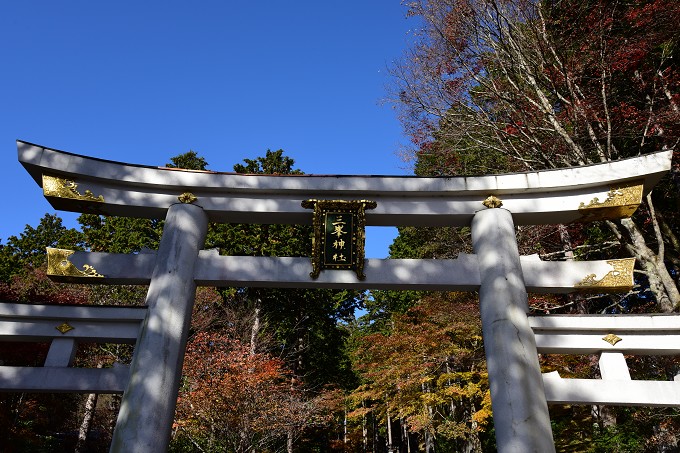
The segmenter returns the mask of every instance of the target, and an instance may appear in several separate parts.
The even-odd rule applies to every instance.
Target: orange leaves
[[[215,442],[226,442],[225,450],[244,451],[250,448],[260,449],[287,436],[287,432],[296,430],[314,417],[310,410],[315,406],[308,403],[302,390],[285,367],[282,361],[265,353],[252,353],[248,345],[221,333],[213,332],[199,332],[189,341],[184,366],[184,384],[177,401],[176,424],[195,441],[202,440],[215,447]]]

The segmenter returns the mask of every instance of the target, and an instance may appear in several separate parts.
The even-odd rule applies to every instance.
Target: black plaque
[[[364,262],[365,224],[365,210],[376,208],[376,202],[361,200],[357,201],[335,200],[307,200],[302,202],[302,207],[314,209],[313,220],[314,230],[311,278],[318,278],[320,271],[324,269],[337,270],[354,270],[360,280],[366,279],[363,272]]]

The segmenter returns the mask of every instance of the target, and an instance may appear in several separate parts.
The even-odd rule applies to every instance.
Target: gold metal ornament
[[[49,276],[64,277],[87,277],[102,278],[105,276],[98,273],[94,267],[87,264],[83,265],[83,270],[79,270],[74,264],[70,262],[69,257],[76,252],[65,249],[47,248],[48,260],[48,268],[47,273]]]
[[[581,202],[578,209],[582,216],[578,221],[583,222],[617,219],[630,217],[635,212],[642,200],[644,184],[640,181],[632,181],[634,182],[625,183],[618,186],[611,187],[605,200],[600,202],[597,196],[587,204]]]
[[[193,203],[199,199],[192,193],[190,192],[183,192],[178,198],[179,201],[186,204],[189,204]]]
[[[55,327],[55,328],[63,334],[75,329],[74,327],[70,325],[66,322],[65,322],[60,325]]]
[[[77,189],[77,185],[74,181],[43,174],[42,177],[42,184],[44,196],[49,197],[53,197],[73,199],[77,200],[95,202],[104,202],[104,199],[102,195],[96,196],[89,190],[85,190],[84,194],[79,193]]]
[[[488,208],[499,208],[503,205],[502,201],[498,198],[492,195],[489,195],[482,203],[483,205]]]
[[[616,335],[612,333],[610,333],[601,339],[609,343],[613,346],[615,346],[618,342],[622,341],[622,338],[621,338]]]
[[[314,210],[313,217],[313,225],[314,235],[312,241],[312,271],[309,277],[317,279],[322,269],[345,270],[355,270],[358,280],[364,280],[366,277],[363,271],[365,262],[365,210],[377,208],[377,202],[365,200],[323,200],[311,199],[301,202],[303,208]]]
[[[588,292],[622,292],[629,291],[634,286],[633,273],[635,262],[635,258],[624,258],[626,259],[607,260],[607,263],[614,268],[597,281],[596,274],[588,274],[582,281],[575,285],[577,289]]]

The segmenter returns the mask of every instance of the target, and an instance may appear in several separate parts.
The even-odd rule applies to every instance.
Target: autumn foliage
[[[198,332],[188,344],[184,368],[185,383],[178,399],[176,426],[179,436],[189,436],[193,442],[203,445],[210,451],[231,451],[242,452],[262,449],[285,437],[288,430],[297,430],[309,416],[299,385],[292,380],[282,361],[264,354],[251,352],[249,346],[222,333],[212,332]]]
[[[360,419],[370,413],[386,423],[388,418],[398,421],[404,430],[423,442],[428,438],[439,438],[442,446],[447,439],[450,446],[461,449],[468,444],[479,445],[479,432],[488,426],[491,414],[478,308],[472,296],[454,293],[435,293],[422,299],[405,313],[392,315],[392,328],[387,332],[379,332],[362,337],[353,355],[355,366],[362,378],[362,385],[350,395],[355,407],[349,418]]]

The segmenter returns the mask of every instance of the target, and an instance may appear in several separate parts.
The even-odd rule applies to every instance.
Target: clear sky
[[[3,244],[9,235],[18,235],[26,224],[35,225],[46,212],[55,212],[17,160],[15,139],[84,155],[137,164],[165,165],[170,157],[193,149],[208,160],[210,170],[231,172],[235,163],[281,148],[296,161],[296,167],[309,174],[408,174],[397,154],[405,140],[393,110],[380,102],[390,81],[386,68],[401,55],[415,24],[405,18],[405,10],[398,0],[290,1],[169,0],[163,1],[8,0],[0,3],[0,169],[5,193],[0,235]],[[368,230],[367,257],[384,257],[396,229],[374,228]],[[59,212],[69,226],[75,226],[75,216]]]

